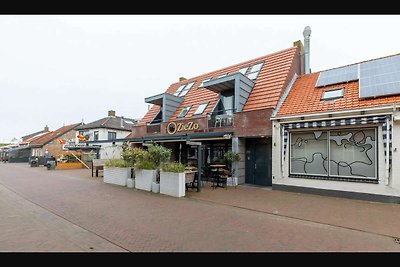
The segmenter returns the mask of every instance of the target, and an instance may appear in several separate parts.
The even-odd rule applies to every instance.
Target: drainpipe
[[[304,54],[305,74],[309,74],[310,72],[310,42],[311,28],[308,26],[307,25],[304,29],[303,33],[304,39]]]

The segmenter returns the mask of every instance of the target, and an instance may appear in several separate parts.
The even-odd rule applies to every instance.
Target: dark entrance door
[[[261,185],[266,186],[272,186],[272,153],[271,138],[253,138],[251,139],[246,139],[246,149],[245,182],[251,184]]]

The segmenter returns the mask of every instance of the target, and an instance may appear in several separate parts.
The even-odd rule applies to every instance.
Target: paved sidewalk
[[[73,252],[104,251],[108,251],[121,252],[125,250],[98,236],[44,209],[24,199],[0,184],[0,251],[27,252],[41,252],[50,251],[54,252],[67,251]]]
[[[246,252],[265,251],[400,251],[400,245],[396,243],[392,236],[397,236],[398,230],[392,227],[397,224],[400,205],[376,203],[267,190],[240,186],[236,189],[232,188],[212,190],[206,187],[201,193],[189,192],[187,197],[181,199],[103,183],[101,178],[91,178],[89,170],[62,170],[48,171],[42,167],[31,168],[26,164],[0,164],[0,184],[18,195],[0,187],[0,251],[18,251],[22,250],[47,251],[82,251],[101,250],[115,251],[121,248],[131,251],[242,251]],[[18,215],[24,219],[12,218]],[[354,219],[361,222],[350,222]]]
[[[257,211],[293,218],[347,228],[394,237],[400,238],[400,204],[385,203],[324,196],[275,190],[268,188],[257,187],[245,185],[239,185],[236,189],[230,186],[226,189],[220,188],[213,190],[206,182],[204,188],[200,194],[194,191],[189,191],[187,196],[194,199]]]

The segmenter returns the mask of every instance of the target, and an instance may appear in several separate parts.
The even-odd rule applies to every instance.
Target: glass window
[[[183,89],[179,95],[179,97],[184,96],[188,93],[190,89],[194,84],[196,82],[192,82],[188,84],[187,84],[184,89]]]
[[[198,88],[202,88],[204,85],[204,83],[211,80],[211,78],[206,78],[208,79],[203,80],[201,84],[200,84]]]
[[[99,131],[94,131],[94,141],[95,141],[99,140]]]
[[[376,169],[375,154],[376,146],[375,129],[362,129],[358,130],[330,131],[330,175],[337,176],[349,177],[376,178]]]
[[[377,179],[376,144],[376,129],[359,129],[357,130],[341,130],[319,131],[296,133],[291,133],[290,140],[290,170],[291,174],[315,175],[323,176],[347,178]]]
[[[290,156],[290,165],[291,173],[296,174],[300,174],[321,175],[326,176],[328,173],[328,164],[327,159],[328,149],[327,136],[327,132],[317,131],[302,133],[291,133]]]
[[[338,89],[324,91],[321,99],[324,100],[330,100],[343,97],[344,91],[343,87]]]
[[[108,140],[115,140],[116,138],[116,132],[113,132],[109,131],[108,134]]]
[[[250,79],[255,80],[257,78],[260,71],[263,65],[263,62],[259,62],[261,63],[258,63],[254,65],[253,66],[250,71],[248,75],[246,76]]]
[[[186,85],[180,85],[179,87],[174,94],[175,96],[179,94],[185,86]]]
[[[203,113],[206,108],[208,104],[209,103],[202,103],[204,104],[200,104],[196,110],[193,115],[198,115]]]
[[[247,67],[243,67],[238,71],[241,73],[244,75],[245,75],[249,67],[250,66],[245,66]]]
[[[180,118],[185,117],[188,112],[189,111],[191,106],[186,106],[186,108],[185,106],[177,117]]]

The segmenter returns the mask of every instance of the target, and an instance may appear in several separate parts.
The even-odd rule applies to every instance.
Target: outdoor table
[[[220,169],[226,167],[226,165],[218,164],[213,164],[215,165],[210,165],[211,168],[215,168],[217,169],[215,173],[214,179],[213,180],[213,184],[212,186],[214,189],[218,187],[224,188],[223,184],[222,186],[223,179],[227,179],[221,177]]]

